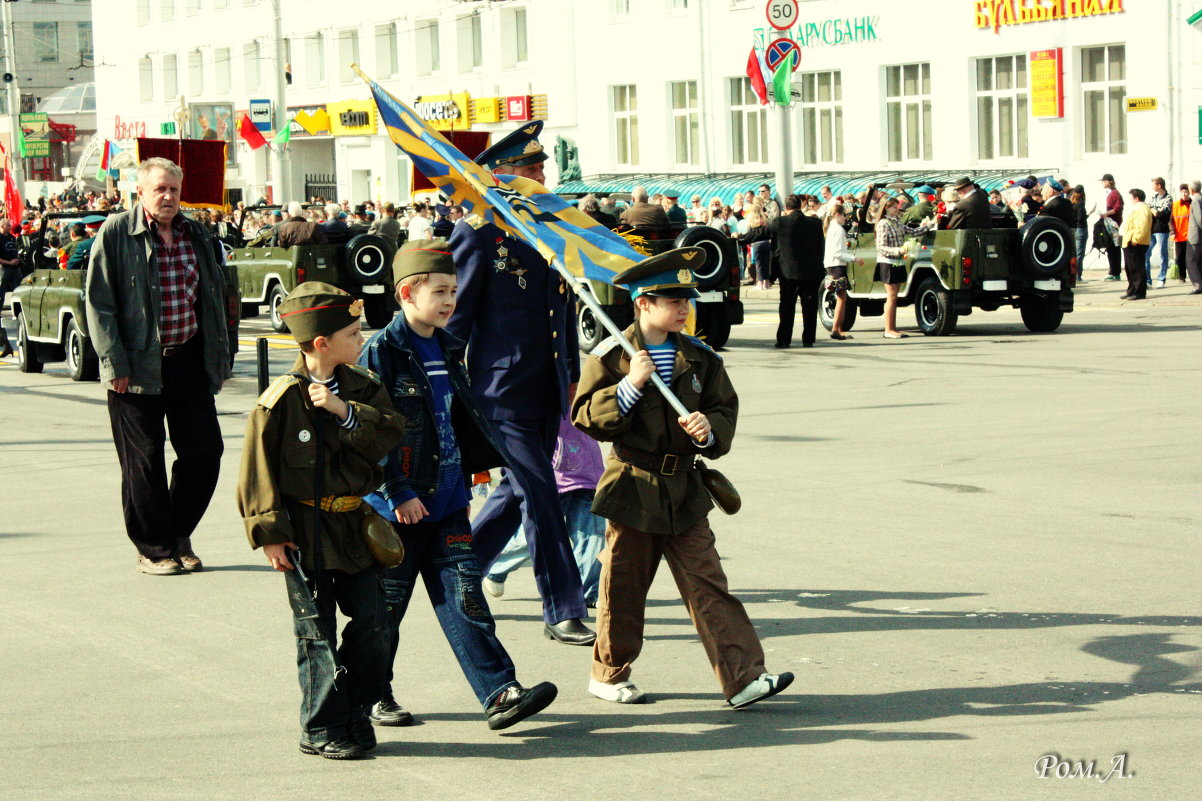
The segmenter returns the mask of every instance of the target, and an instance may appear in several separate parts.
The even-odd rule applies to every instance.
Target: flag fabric
[[[761,51],[753,47],[749,55],[746,67],[746,72],[750,80],[752,89],[762,105],[768,104],[768,96],[765,75],[768,71],[764,63]]]
[[[272,143],[281,145],[289,142],[291,134],[291,124],[287,123],[272,139]]]
[[[253,151],[257,150],[267,144],[265,139],[260,131],[254,125],[247,114],[244,113],[240,115],[238,125],[238,133],[247,143]]]
[[[6,213],[15,231],[19,231],[22,221],[24,205],[16,186],[11,165],[10,154],[5,150],[4,155],[5,177],[4,199]]]
[[[27,147],[23,129],[19,122],[16,126],[16,151],[19,158],[27,158]]]
[[[105,138],[100,159],[100,170],[103,172],[109,170],[110,156],[110,146],[111,142]]]
[[[787,106],[791,104],[793,64],[797,54],[792,50],[778,66],[773,76],[773,97],[776,104],[783,106]]]
[[[407,154],[414,164],[447,198],[446,205],[462,205],[467,214],[475,214],[534,247],[549,261],[556,260],[573,276],[612,283],[613,276],[632,267],[644,258],[622,238],[537,182],[516,176],[496,176],[467,157],[412,110],[354,67],[356,71],[370,86],[382,121],[394,143]]]

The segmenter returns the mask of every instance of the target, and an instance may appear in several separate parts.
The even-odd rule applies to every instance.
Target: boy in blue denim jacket
[[[365,499],[393,525],[405,545],[405,562],[383,572],[389,618],[390,670],[371,717],[377,725],[400,726],[412,724],[413,717],[395,702],[391,688],[391,668],[399,644],[399,628],[420,573],[438,619],[468,681],[486,712],[489,729],[504,729],[545,708],[556,697],[557,687],[545,682],[526,689],[517,682],[513,663],[496,636],[494,620],[483,596],[481,570],[473,549],[469,515],[471,475],[505,464],[501,448],[491,426],[473,402],[463,362],[464,345],[443,330],[455,307],[456,278],[453,259],[445,239],[406,242],[394,259],[393,279],[402,313],[367,342],[359,362],[379,375],[397,410],[407,418],[406,436],[385,458],[383,484]]]

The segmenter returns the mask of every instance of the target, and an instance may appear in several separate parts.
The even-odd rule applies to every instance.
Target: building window
[[[669,82],[670,98],[675,147],[675,163],[679,165],[697,165],[700,159],[699,108],[697,81]]]
[[[610,10],[611,18],[615,21],[624,21],[629,17],[630,11],[630,0],[609,0],[610,4]]]
[[[502,58],[504,67],[514,67],[528,61],[527,18],[527,8],[502,9],[501,23],[502,27]]]
[[[326,64],[325,37],[323,33],[317,32],[306,39],[306,71],[308,75],[308,86],[314,86],[324,84],[326,80]]]
[[[222,9],[227,8],[229,4],[229,0],[214,0],[213,4],[215,9]]]
[[[151,0],[138,0],[137,5],[137,25],[145,25],[149,24],[151,15]]]
[[[689,0],[668,0],[669,6],[669,10],[672,12],[676,12],[687,11],[689,4]]]
[[[802,73],[800,77],[801,89],[800,109],[802,161],[806,164],[835,164],[843,162],[843,113],[840,71]]]
[[[194,96],[204,94],[204,72],[203,53],[198,49],[190,52],[188,59],[189,83],[189,93]]]
[[[616,162],[622,165],[637,165],[639,160],[638,141],[637,98],[636,87],[632,85],[611,86],[612,107],[615,126]]]
[[[440,60],[439,24],[437,20],[420,20],[416,22],[415,33],[415,41],[416,67],[418,76],[427,76],[439,71],[441,67]]]
[[[376,73],[382,77],[389,77],[397,74],[399,70],[398,53],[398,38],[397,27],[395,23],[375,26],[376,63]]]
[[[1028,87],[1026,55],[981,58],[976,61],[978,160],[989,160],[997,158],[1026,158],[1028,154]]]
[[[339,45],[340,77],[343,83],[353,82],[357,76],[350,65],[359,63],[359,34],[357,29],[339,31]]]
[[[932,160],[932,137],[930,63],[886,66],[886,108],[888,139],[888,160],[894,162],[910,160]]]
[[[202,4],[201,0],[186,0],[186,11],[188,15],[195,15],[200,13]]]
[[[765,163],[767,159],[768,136],[767,129],[767,107],[761,105],[751,86],[750,78],[745,77],[737,77],[728,79],[728,88],[730,109],[731,151],[731,163],[737,165],[752,163]]]
[[[1124,154],[1128,153],[1125,102],[1126,93],[1125,80],[1125,45],[1113,45],[1100,47],[1082,48],[1081,53],[1081,86],[1084,109],[1083,119],[1084,127],[1085,153]]]
[[[163,78],[164,96],[166,100],[174,101],[179,94],[178,73],[177,56],[173,54],[163,56]]]
[[[243,44],[243,65],[245,86],[247,90],[257,90],[261,85],[260,45],[256,40]]]
[[[91,21],[76,22],[76,31],[78,47],[81,59],[86,60],[93,60],[94,56],[93,41],[93,30]]]
[[[144,102],[153,100],[153,64],[150,56],[144,56],[138,61],[139,81],[139,92],[140,100]]]
[[[175,15],[175,0],[161,0],[160,5],[160,12],[162,21],[168,21],[173,19]]]
[[[215,91],[220,94],[228,94],[231,90],[231,68],[230,64],[231,56],[231,51],[227,48],[220,48],[215,50],[214,55],[215,81]]]
[[[465,17],[457,18],[457,28],[459,72],[467,72],[482,66],[482,37],[481,18],[480,14],[476,13]]]
[[[34,22],[32,26],[34,60],[39,63],[50,63],[59,61],[58,22]]]

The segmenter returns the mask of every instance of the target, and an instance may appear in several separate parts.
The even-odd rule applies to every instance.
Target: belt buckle
[[[660,471],[661,475],[672,477],[676,472],[678,464],[678,458],[676,454],[669,453],[664,455]]]
[[[172,346],[167,346],[162,348],[162,357],[170,357],[174,355],[181,348],[177,344]]]

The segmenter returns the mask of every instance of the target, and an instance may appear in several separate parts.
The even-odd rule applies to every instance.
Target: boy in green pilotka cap
[[[608,520],[600,586],[597,627],[589,692],[604,700],[624,704],[645,702],[646,695],[630,681],[631,667],[642,647],[646,597],[661,559],[666,560],[729,705],[739,709],[780,692],[792,682],[792,673],[766,673],[762,646],[741,602],[730,593],[706,514],[714,507],[696,463],[698,457],[718,458],[731,450],[739,402],[719,356],[698,339],[681,334],[697,291],[693,273],[705,265],[705,250],[687,246],[656,255],[612,279],[630,290],[637,319],[622,335],[638,350],[631,358],[613,336],[594,349],[583,368],[573,407],[573,423],[596,440],[614,442],[596,492],[592,512]],[[656,372],[690,413],[682,418],[649,381]]]
[[[464,344],[443,330],[455,309],[457,285],[454,262],[446,239],[408,241],[394,257],[393,280],[401,313],[368,341],[359,362],[377,373],[409,425],[403,439],[385,459],[383,483],[366,500],[392,523],[405,548],[406,560],[382,574],[388,606],[389,671],[381,683],[371,718],[380,726],[411,725],[413,717],[396,702],[391,689],[392,663],[398,649],[399,628],[420,576],[439,622],[467,680],[483,708],[490,729],[505,729],[542,710],[556,698],[557,687],[546,682],[527,688],[518,683],[514,664],[495,634],[495,624],[482,591],[482,571],[474,551],[469,513],[471,475],[506,464],[498,436],[475,402],[464,365]]]
[[[276,379],[260,397],[248,420],[236,499],[252,548],[262,548],[272,568],[284,572],[296,635],[298,672],[302,691],[300,751],[333,759],[357,758],[377,744],[368,715],[386,668],[385,606],[379,571],[361,533],[364,515],[374,513],[361,499],[381,481],[379,462],[400,439],[405,425],[376,376],[355,364],[362,342],[360,316],[364,302],[335,287],[318,281],[297,285],[280,306],[280,313],[302,350],[291,372]],[[348,620],[337,643],[336,606]]]

